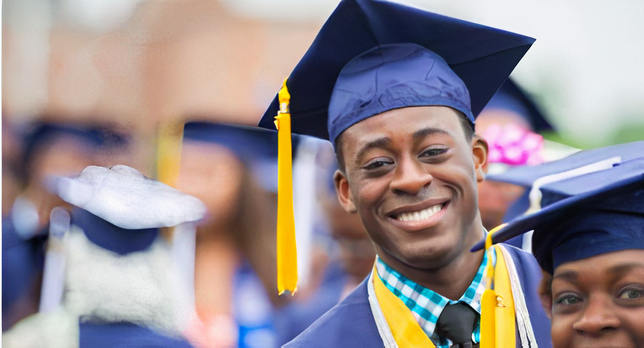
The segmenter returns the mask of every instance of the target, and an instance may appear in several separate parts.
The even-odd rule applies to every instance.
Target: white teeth
[[[423,210],[415,212],[402,213],[395,217],[400,221],[418,221],[425,220],[429,218],[441,210],[443,204],[438,204]]]

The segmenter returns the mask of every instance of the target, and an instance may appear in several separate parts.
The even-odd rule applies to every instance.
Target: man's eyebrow
[[[414,140],[418,140],[426,137],[432,135],[439,134],[451,136],[451,134],[447,131],[443,129],[439,128],[427,127],[429,128],[424,128],[414,132],[412,136]]]
[[[382,148],[387,146],[391,141],[390,139],[386,137],[381,137],[383,138],[378,138],[374,140],[370,141],[363,146],[361,147],[356,156],[356,162],[360,163],[362,161],[362,157],[366,155],[366,153],[372,149],[377,148]]]

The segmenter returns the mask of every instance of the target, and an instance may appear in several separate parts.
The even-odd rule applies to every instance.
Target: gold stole
[[[488,299],[492,295],[494,300],[493,307],[488,307],[487,312],[482,305],[481,326],[481,348],[515,347],[515,315],[510,280],[503,254],[499,246],[495,246],[497,259],[493,272],[495,276],[495,290],[486,289]],[[425,347],[436,348],[433,343],[422,329],[407,306],[385,286],[374,267],[373,284],[377,300],[398,347]],[[488,331],[484,331],[491,328],[495,334],[490,339]],[[488,255],[489,264],[491,265],[491,255]],[[484,293],[483,301],[487,298]],[[489,273],[491,267],[485,271]],[[492,290],[492,294],[487,293]]]

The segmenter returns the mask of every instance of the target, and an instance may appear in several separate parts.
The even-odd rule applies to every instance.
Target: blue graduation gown
[[[303,303],[295,301],[276,311],[274,318],[274,322],[277,334],[277,341],[280,346],[292,340],[306,329],[329,310],[339,303],[340,297],[345,286],[349,280],[348,276],[341,268],[339,263],[333,262],[327,270],[323,282],[320,287],[307,301]]]
[[[161,347],[184,348],[189,348],[194,347],[186,341],[180,338],[167,337],[149,329],[129,323],[95,324],[85,323],[81,323],[79,327],[80,329],[79,347],[82,348],[140,347]]]
[[[319,319],[300,335],[284,347],[290,348],[345,347],[383,347],[384,343],[379,335],[375,321],[369,305],[367,289],[367,278],[354,292]],[[541,270],[532,255],[513,247],[507,247],[515,263],[517,270],[525,295],[525,300],[537,342],[540,347],[551,347],[550,323],[541,306],[537,293],[537,289],[541,275]],[[522,343],[517,339],[517,348]]]
[[[35,295],[33,292],[35,285],[37,285],[44,266],[44,252],[46,241],[46,235],[40,234],[30,239],[22,239],[18,234],[10,216],[2,218],[2,313],[3,331],[24,317],[33,313],[16,313],[14,305],[29,296]],[[29,301],[38,301],[34,298]],[[37,307],[37,303],[33,305]]]

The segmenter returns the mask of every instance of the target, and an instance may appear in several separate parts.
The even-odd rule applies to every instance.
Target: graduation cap
[[[26,127],[22,137],[23,149],[23,161],[20,169],[23,176],[28,176],[31,164],[37,154],[41,149],[49,147],[55,142],[64,139],[71,139],[82,143],[84,149],[95,150],[102,146],[103,142],[103,138],[101,133],[98,129],[78,124],[66,123],[42,122],[37,122]]]
[[[502,242],[526,232],[534,230],[533,239],[533,254],[542,268],[552,274],[555,268],[562,263],[586,258],[614,251],[633,249],[644,249],[644,157],[615,164],[612,168],[582,175],[551,183],[542,187],[543,198],[542,203],[543,207],[540,211],[517,218],[493,234],[491,238],[493,243]],[[477,250],[483,247],[483,242],[479,242],[472,250]]]
[[[507,110],[511,111],[525,120],[531,126],[532,130],[538,133],[554,130],[552,126],[530,96],[509,77],[503,84],[485,107],[483,112],[496,109]]]
[[[74,206],[71,216],[71,223],[81,227],[90,241],[104,248],[120,254],[143,250],[150,246],[158,234],[159,228],[175,226],[187,222],[195,222],[205,217],[206,209],[200,200],[145,176],[133,168],[121,164],[110,168],[91,166],[85,168],[79,176],[71,178],[57,177],[50,183],[52,190],[68,203]]]
[[[183,142],[190,141],[218,144],[228,149],[251,170],[254,176],[263,187],[272,192],[277,192],[277,157],[278,153],[277,132],[261,128],[204,121],[191,121],[185,123],[183,133]]]
[[[294,291],[297,277],[296,273],[283,274],[281,264],[291,267],[297,263],[294,254],[292,203],[292,190],[289,140],[291,132],[327,139],[334,143],[340,133],[352,125],[367,118],[392,109],[414,106],[447,106],[459,111],[473,124],[476,117],[533,43],[534,39],[516,34],[416,9],[391,2],[367,0],[346,0],[341,2],[323,26],[309,49],[288,78],[259,123],[262,127],[273,129],[278,126],[279,141],[278,249],[282,232],[288,235],[285,248],[292,254],[283,261],[278,251],[278,287],[281,291]],[[279,278],[289,278],[284,284]]]
[[[481,120],[480,127],[477,128],[477,134],[481,135],[488,143],[488,174],[503,172],[514,166],[521,165],[536,165],[544,162],[544,137],[538,134],[544,131],[552,130],[552,126],[548,122],[532,100],[512,79],[507,79],[480,114]],[[506,115],[509,113],[519,120],[523,120],[529,127],[513,122],[501,122],[497,119],[496,115]],[[487,122],[483,121],[487,117]]]
[[[311,46],[285,82],[291,99],[289,107],[293,132],[315,136],[333,141],[347,127],[368,117],[396,108],[411,106],[446,105],[463,112],[472,122],[530,47],[534,39],[520,35],[432,13],[390,2],[366,0],[349,0],[341,2],[321,29]],[[273,129],[273,119],[281,107],[278,95],[261,119],[260,126]]]
[[[588,169],[602,162],[606,165],[610,165],[636,158],[644,154],[644,141],[638,141],[629,143],[621,144],[595,149],[581,151],[561,159],[536,166],[515,167],[503,173],[487,176],[486,180],[504,182],[526,187],[533,186],[535,182],[541,178],[549,176],[572,171],[580,168],[587,167]],[[573,177],[576,173],[570,173]]]

